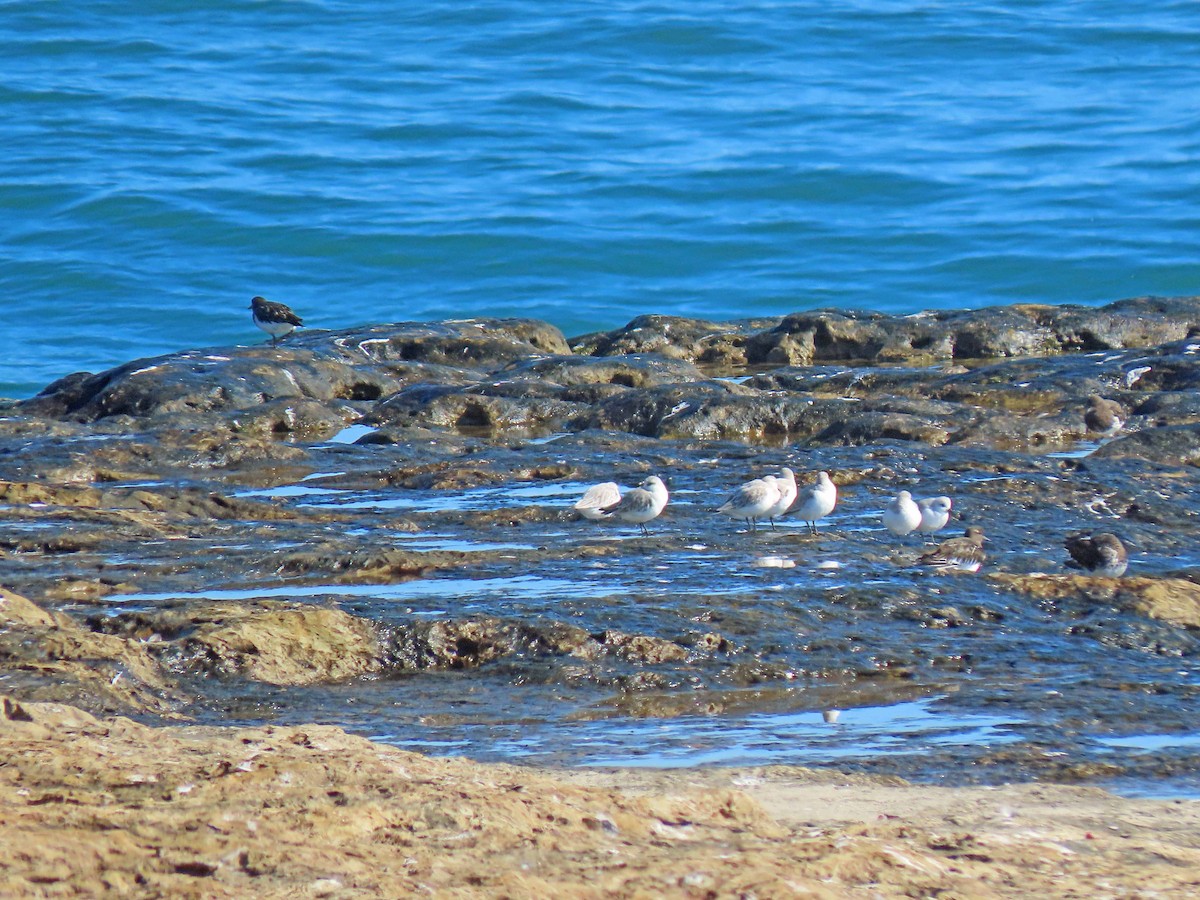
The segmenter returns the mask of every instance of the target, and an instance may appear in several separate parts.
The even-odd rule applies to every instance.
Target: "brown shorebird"
[[[931,567],[941,571],[977,572],[986,558],[983,546],[985,539],[982,529],[972,525],[966,529],[964,536],[948,539],[918,558],[914,564]]]
[[[1114,401],[1095,395],[1090,395],[1087,401],[1087,406],[1084,416],[1084,422],[1088,431],[1098,434],[1102,437],[1110,437],[1116,434],[1123,427],[1125,413],[1121,406]]]
[[[1110,533],[1102,533],[1097,535],[1074,534],[1066,538],[1064,544],[1072,559],[1066,564],[1070,567],[1083,569],[1092,574],[1108,577],[1119,577],[1127,570],[1128,556],[1126,548],[1116,536]]]

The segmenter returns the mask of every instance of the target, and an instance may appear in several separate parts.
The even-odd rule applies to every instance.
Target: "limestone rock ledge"
[[[1081,896],[1135,894],[1143,890],[1181,897],[1200,887],[1200,811],[1193,805],[1120,800],[1096,790],[1067,788],[1006,789],[1008,793],[913,787],[897,781],[789,770],[719,771],[696,776],[645,772],[616,789],[603,774],[586,775],[591,784],[528,769],[431,758],[379,745],[327,726],[241,728],[149,727],[121,718],[101,720],[65,704],[22,703],[0,696],[0,896],[13,897],[73,896],[214,898],[439,896],[718,897]],[[730,781],[770,803],[775,817]]]
[[[1183,578],[1151,578],[1141,577],[1111,578],[1083,575],[1049,575],[1041,574],[1023,575],[996,573],[991,578],[1037,599],[1055,602],[1074,599],[1097,605],[1107,605],[1189,629],[1200,629],[1200,584]]]

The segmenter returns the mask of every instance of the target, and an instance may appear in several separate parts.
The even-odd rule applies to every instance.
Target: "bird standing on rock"
[[[269,301],[260,296],[254,296],[251,302],[252,319],[255,325],[270,335],[273,348],[277,346],[277,338],[287,336],[297,327],[303,326],[303,320],[285,304]]]
[[[1128,555],[1125,546],[1113,533],[1102,533],[1097,535],[1076,534],[1066,538],[1064,544],[1073,560],[1066,565],[1073,568],[1082,568],[1095,575],[1110,577],[1119,577],[1125,573],[1128,563]]]
[[[889,502],[882,515],[882,521],[887,530],[897,536],[904,536],[916,530],[922,524],[922,511],[908,490],[900,491],[893,500]]]
[[[1102,397],[1098,395],[1092,395],[1088,397],[1084,420],[1087,430],[1103,437],[1111,437],[1122,429],[1124,422],[1124,411],[1120,405],[1114,401]]]
[[[949,520],[952,503],[951,497],[940,496],[919,500],[917,504],[921,514],[921,521],[916,530],[923,535],[930,535],[945,527]]]
[[[613,482],[604,482],[588,489],[580,499],[574,504],[573,509],[584,518],[595,521],[605,518],[603,509],[614,505],[620,502],[621,496],[619,486]]]
[[[780,498],[773,508],[768,510],[766,514],[770,522],[772,530],[775,530],[775,518],[781,516],[789,510],[796,499],[798,490],[794,474],[790,468],[783,467],[775,479],[775,484],[779,491]]]
[[[817,483],[806,487],[799,491],[795,505],[796,516],[808,524],[810,533],[816,533],[816,521],[832,512],[837,504],[837,488],[826,471],[820,471],[817,477]]]
[[[982,529],[972,525],[966,529],[964,536],[948,539],[918,558],[914,564],[933,568],[943,571],[977,572],[986,558],[983,546],[985,539]]]
[[[599,510],[604,517],[631,524],[638,524],[644,536],[648,533],[645,523],[657,517],[663,510],[667,504],[669,497],[666,486],[658,476],[652,475],[645,479],[639,487],[630,490],[618,502]]]
[[[770,513],[780,501],[781,495],[774,476],[768,476],[748,482],[739,487],[717,511],[733,518],[745,520],[751,531],[757,531],[756,519]]]

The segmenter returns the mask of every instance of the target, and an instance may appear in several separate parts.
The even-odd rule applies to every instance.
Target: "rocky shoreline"
[[[990,785],[1015,780],[1170,783],[1196,769],[1186,741],[1160,752],[1113,755],[1106,742],[1144,733],[1188,736],[1199,682],[1194,663],[1200,643],[1200,398],[1200,298],[1140,298],[1098,308],[1026,306],[903,316],[829,310],[727,324],[647,315],[616,331],[570,339],[537,320],[480,320],[390,325],[292,335],[280,345],[187,351],[60,379],[35,397],[0,406],[0,687],[12,727],[0,741],[7,759],[22,759],[15,736],[24,727],[53,756],[68,752],[51,722],[70,721],[96,740],[155,744],[150,723],[256,721],[254,738],[281,753],[306,715],[372,733],[385,722],[413,740],[442,735],[466,742],[488,728],[547,735],[547,755],[571,761],[576,731],[587,723],[669,721],[682,729],[729,717],[922,703],[952,717],[988,710],[1006,720],[994,739],[854,760],[861,772]],[[954,531],[981,524],[989,536],[987,564],[977,576],[930,576],[911,567],[921,545],[880,535],[879,511],[900,488],[955,497]],[[737,483],[780,467],[831,472],[842,494],[838,510],[816,535],[796,525],[753,534],[711,511]],[[572,519],[570,504],[587,485],[614,479],[633,485],[649,473],[667,476],[673,501],[649,533]],[[677,818],[725,824],[716,845],[787,857],[800,838],[759,809],[733,814],[708,805]],[[1118,579],[1075,574],[1063,566],[1062,538],[1078,530],[1116,531],[1132,550],[1128,575]],[[208,861],[181,875],[200,896],[281,895],[301,882],[239,881],[263,865]],[[881,891],[951,889],[965,852],[935,849],[922,836],[922,882],[888,884],[877,865],[839,887],[882,881]],[[1126,417],[1118,434],[1090,434],[1083,417],[1089,395],[1117,401]],[[380,881],[336,867],[339,890],[400,890],[471,882]],[[777,894],[791,875],[774,868],[757,887],[705,869],[714,891]],[[22,802],[19,784],[35,771],[12,762],[8,808],[36,818],[69,801]],[[161,731],[202,756],[239,732]],[[327,728],[323,739],[371,759],[392,753]],[[516,868],[463,892],[522,892]],[[362,688],[390,713],[366,719],[345,703]],[[871,825],[863,840],[910,841],[898,827]],[[703,895],[704,879],[663,890]],[[112,793],[95,770],[79,784]],[[635,878],[613,891],[653,891]],[[631,840],[653,856],[656,838]],[[144,725],[89,717],[136,716]],[[398,816],[402,802],[372,806]]]

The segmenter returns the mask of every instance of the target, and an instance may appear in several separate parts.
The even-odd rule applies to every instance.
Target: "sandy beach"
[[[266,728],[147,727],[124,718],[100,719],[62,704],[20,703],[5,697],[0,737],[0,895],[6,897],[592,897],[1186,897],[1200,889],[1200,804],[1194,801],[1128,800],[1091,788],[1027,785],[992,788],[935,788],[882,779],[778,767],[759,769],[550,771],[421,756],[376,744],[329,726]]]

